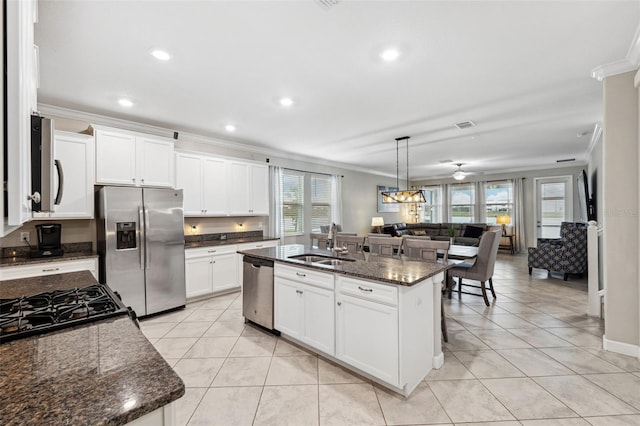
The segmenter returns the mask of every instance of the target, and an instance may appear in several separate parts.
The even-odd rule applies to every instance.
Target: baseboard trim
[[[432,364],[433,368],[438,369],[439,369],[443,366],[444,362],[444,355],[442,352],[438,355],[435,355],[433,358],[433,362]]]
[[[603,346],[604,350],[605,350],[637,358],[640,360],[640,345],[635,345],[616,341],[607,339],[605,335],[603,335]]]

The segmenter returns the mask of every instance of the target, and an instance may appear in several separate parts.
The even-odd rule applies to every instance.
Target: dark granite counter
[[[28,256],[20,257],[21,256],[0,258],[0,267],[6,267],[26,265],[41,263],[45,263],[65,261],[76,260],[90,258],[96,258],[98,257],[97,253],[90,251],[86,252],[66,252],[61,256],[34,258],[26,257]]]
[[[265,241],[271,241],[278,240],[278,238],[266,236],[256,236],[254,237],[250,237],[234,238],[223,240],[217,239],[211,240],[191,241],[185,243],[185,249],[197,248],[215,246],[235,245],[236,244],[249,243]]]
[[[404,257],[394,258],[367,253],[363,253],[340,255],[328,250],[315,248],[302,245],[285,245],[280,247],[248,250],[239,250],[238,253],[260,258],[321,271],[337,273],[361,278],[374,280],[390,284],[409,286],[417,284],[424,280],[448,269],[455,264],[449,264],[435,263],[409,259]],[[333,257],[347,260],[338,265],[323,265],[290,258],[294,256],[307,254]]]
[[[0,347],[0,408],[0,425],[46,424],[51,425],[122,425],[151,412],[181,397],[184,393],[183,382],[130,319],[126,316],[94,322],[84,325],[4,343]],[[94,284],[95,280],[89,271],[0,282],[1,297],[14,297],[58,289],[65,289]]]

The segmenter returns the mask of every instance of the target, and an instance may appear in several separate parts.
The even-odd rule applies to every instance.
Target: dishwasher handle
[[[251,264],[252,269],[253,268],[258,269],[261,267],[269,267],[273,268],[274,264],[273,260],[269,260],[245,255],[243,258],[243,262]]]

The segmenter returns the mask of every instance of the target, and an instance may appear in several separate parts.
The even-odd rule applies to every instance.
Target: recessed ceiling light
[[[380,55],[380,56],[383,60],[387,62],[391,62],[397,60],[400,55],[400,52],[396,49],[390,48],[392,49],[387,49],[383,51]]]
[[[118,102],[121,106],[126,107],[131,107],[133,106],[133,102],[131,100],[123,98],[122,98],[118,100]]]
[[[171,55],[167,52],[163,50],[158,49],[154,49],[149,53],[157,59],[163,61],[167,61],[171,59]]]
[[[280,105],[284,107],[288,107],[292,106],[294,102],[291,98],[285,97],[284,97],[280,99]]]
[[[228,124],[225,126],[225,130],[228,132],[234,132],[236,130],[236,126],[231,124]]]

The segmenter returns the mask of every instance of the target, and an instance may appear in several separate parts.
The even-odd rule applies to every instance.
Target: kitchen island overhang
[[[440,368],[444,361],[441,345],[441,286],[445,271],[453,265],[400,258],[393,258],[363,253],[338,255],[331,251],[299,245],[287,245],[278,247],[240,251],[238,253],[275,262],[274,293],[274,328],[288,339],[405,396],[410,395],[432,368]],[[325,259],[341,260],[335,263]]]

